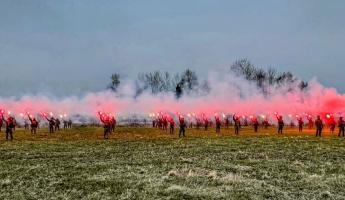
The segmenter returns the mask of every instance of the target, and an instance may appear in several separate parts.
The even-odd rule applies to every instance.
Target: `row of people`
[[[7,119],[4,117],[3,113],[1,113],[0,118],[0,132],[3,125],[4,124],[5,124],[6,130],[6,140],[13,140],[13,133],[17,124],[15,119],[14,117],[9,115]],[[49,124],[49,132],[52,133],[57,130],[60,130],[60,121],[57,117],[56,119],[52,117],[50,118],[45,117]],[[30,122],[30,130],[31,134],[35,134],[37,133],[37,129],[39,126],[39,122],[36,118],[31,115],[28,114],[28,119]],[[64,125],[64,129],[71,128],[72,126],[72,121],[70,120],[65,120],[63,121]],[[24,125],[25,130],[27,130],[29,125],[27,122]]]
[[[316,136],[321,136],[324,127],[324,123],[320,116],[317,116],[317,118],[313,124],[316,128]],[[239,135],[241,127],[241,119],[239,116],[233,115],[233,123],[236,136]],[[163,130],[167,130],[168,123],[170,125],[170,133],[173,134],[174,130],[175,123],[173,118],[167,118],[166,121],[162,119],[163,125]],[[283,132],[285,125],[284,121],[282,116],[277,115],[277,125],[278,131],[277,129],[278,134],[283,134]],[[180,133],[179,136],[185,136],[185,128],[188,126],[183,116],[179,116]],[[342,117],[340,117],[337,124],[339,129],[338,136],[344,136],[345,128],[345,122]],[[260,124],[257,118],[252,117],[251,123],[254,129],[254,132],[258,132],[258,129]],[[221,119],[217,116],[215,117],[216,133],[220,133],[220,129],[222,125]],[[304,123],[302,119],[298,117],[298,128],[299,132],[303,132]],[[336,124],[332,123],[328,123],[332,134],[335,130]],[[268,120],[264,120],[262,124],[266,129],[269,125]],[[205,131],[207,129],[209,124],[207,119],[204,120]],[[153,127],[156,127],[155,125],[158,121],[153,120]],[[227,124],[225,120],[224,125],[226,128]],[[157,127],[160,127],[159,124]],[[310,125],[307,126],[310,127]]]
[[[115,117],[103,114],[100,114],[100,119],[104,126],[104,138],[108,139],[110,133],[115,131],[116,121]],[[6,125],[6,139],[13,140],[13,131],[16,125],[16,121],[14,117],[10,116],[6,119],[3,114],[1,114],[0,127],[0,132],[4,121]],[[168,123],[170,126],[170,134],[173,134],[175,125],[174,119],[166,117],[160,122],[159,121],[157,126],[167,131]],[[51,118],[45,117],[49,124],[49,132],[52,133],[60,129],[60,121],[57,117],[56,119],[52,117]],[[183,116],[181,114],[178,119],[180,128],[179,133],[179,137],[184,137],[186,132],[187,124]],[[319,115],[314,123],[316,130],[316,136],[321,136],[324,127],[324,123]],[[30,115],[27,115],[31,125],[31,133],[36,134],[39,124],[38,120]],[[233,118],[235,133],[237,135],[239,135],[241,127],[241,117],[234,115]],[[278,134],[283,134],[284,125],[284,121],[282,116],[277,116]],[[345,123],[342,116],[338,121],[339,135],[344,137],[345,127]],[[223,124],[227,127],[227,122],[223,123],[222,122],[218,116],[215,116],[216,133],[220,133],[221,126]],[[257,118],[252,118],[252,124],[254,128],[254,132],[258,132],[259,123]],[[299,131],[302,132],[304,124],[302,119],[300,117],[298,120]],[[73,125],[70,119],[69,121],[64,120],[64,129],[69,128]],[[264,120],[262,124],[268,125],[268,121]],[[336,125],[332,125],[331,131],[334,130]],[[205,130],[207,130],[208,123],[205,123]],[[207,120],[204,121],[208,122]]]

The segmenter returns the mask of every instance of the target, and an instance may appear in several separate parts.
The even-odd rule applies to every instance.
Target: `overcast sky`
[[[134,1],[70,0],[0,0],[0,96],[4,96],[51,91],[55,88],[58,95],[81,94],[88,91],[96,91],[106,88],[111,73],[116,72],[128,77],[136,77],[138,72],[160,70],[180,71],[188,67],[197,71],[204,77],[208,71],[230,66],[237,58],[247,58],[256,65],[264,67],[274,67],[282,71],[288,70],[306,80],[316,76],[324,85],[334,87],[345,93],[345,11],[345,1],[339,0],[328,1],[324,0],[271,0],[249,1],[185,0],[157,1],[143,0]]]

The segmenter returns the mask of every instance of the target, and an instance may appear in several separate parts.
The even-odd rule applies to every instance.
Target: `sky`
[[[134,79],[138,73],[156,70],[178,72],[190,67],[204,77],[211,71],[227,68],[237,59],[247,58],[255,65],[265,68],[272,67],[280,71],[290,71],[301,79],[308,80],[315,77],[327,87],[334,87],[340,92],[344,93],[345,61],[345,1],[339,0],[326,1],[320,0],[262,0],[258,1],[246,0],[231,1],[227,0],[197,0],[146,1],[64,0],[0,0],[0,96],[17,96],[25,94],[49,93],[59,96],[77,95],[105,89],[112,73],[120,73],[122,77]]]

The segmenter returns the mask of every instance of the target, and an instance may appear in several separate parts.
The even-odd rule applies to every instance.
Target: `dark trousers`
[[[185,136],[185,127],[180,127],[179,133],[179,137],[183,136],[184,138]]]
[[[108,139],[109,138],[110,128],[105,126],[104,129],[104,139]]]
[[[278,134],[283,134],[283,126],[278,126]]]
[[[13,140],[13,133],[12,128],[6,128],[6,140],[11,139],[9,140]]]
[[[345,127],[341,127],[339,128],[339,132],[338,136],[343,136],[344,138]]]
[[[31,127],[31,134],[36,134],[36,131],[37,127]]]
[[[216,133],[220,133],[220,130],[221,126],[220,125],[216,125]]]
[[[330,130],[333,135],[335,128],[335,126],[331,126],[330,129]]]
[[[237,125],[235,125],[235,134],[238,135],[239,135],[239,131],[240,127]]]
[[[316,137],[319,137],[317,136],[321,137],[322,132],[322,128],[317,128],[316,131]]]
[[[49,131],[50,133],[54,133],[54,126],[53,125],[49,125]]]
[[[299,132],[302,132],[303,128],[303,126],[299,126]]]
[[[173,134],[174,132],[174,126],[170,126],[170,134]]]

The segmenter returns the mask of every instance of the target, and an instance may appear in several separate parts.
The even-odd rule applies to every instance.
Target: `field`
[[[240,136],[234,136],[233,129],[222,129],[221,135],[216,135],[213,129],[208,131],[187,129],[187,138],[178,139],[177,133],[171,135],[161,130],[151,128],[119,127],[106,142],[102,138],[102,127],[76,127],[72,129],[51,134],[45,129],[40,129],[37,136],[33,136],[27,131],[19,129],[14,133],[15,141],[6,142],[2,131],[0,141],[0,199],[345,199],[345,138],[340,138],[327,132],[323,138],[316,138],[313,130],[300,134],[294,129],[285,130],[284,135],[276,135],[273,127],[267,130],[261,129],[255,134],[249,126],[243,129]]]

